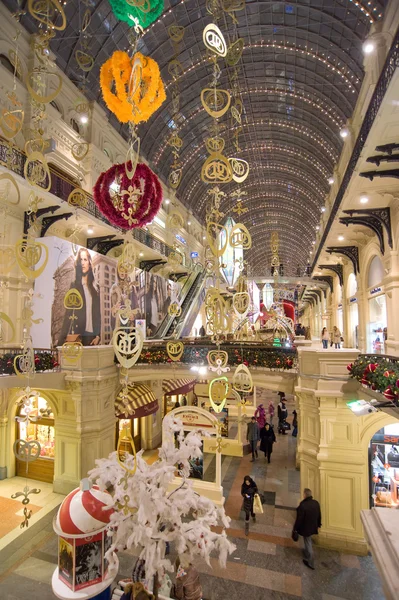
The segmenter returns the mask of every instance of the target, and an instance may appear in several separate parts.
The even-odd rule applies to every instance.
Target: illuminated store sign
[[[198,258],[199,254],[198,252],[193,252],[195,251],[191,252],[190,257],[193,258]]]
[[[381,287],[379,287],[372,289],[370,292],[370,294],[374,294],[378,293],[382,291]]]
[[[176,239],[185,245],[186,245],[186,241],[180,234],[176,234]]]

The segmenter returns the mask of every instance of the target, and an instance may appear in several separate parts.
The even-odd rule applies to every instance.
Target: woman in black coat
[[[254,497],[258,490],[257,486],[253,479],[249,476],[245,476],[243,483],[241,487],[241,494],[243,497],[243,508],[245,512],[245,534],[248,535],[249,531],[249,520],[250,514],[255,522],[256,518],[253,508],[254,504]]]
[[[273,445],[276,441],[275,433],[272,427],[267,422],[260,432],[260,440],[261,438],[260,446],[260,450],[264,452],[266,458],[267,456],[268,463],[270,463],[270,459],[273,449]]]

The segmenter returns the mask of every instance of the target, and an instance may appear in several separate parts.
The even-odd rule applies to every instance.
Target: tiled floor
[[[222,472],[226,510],[232,519],[229,535],[237,546],[235,553],[229,557],[226,571],[221,569],[214,558],[211,562],[212,569],[200,561],[197,566],[200,572],[205,600],[299,600],[384,600],[381,584],[371,557],[358,557],[316,548],[316,571],[309,571],[303,564],[299,544],[294,543],[290,536],[299,497],[299,474],[295,469],[295,452],[296,440],[290,435],[278,436],[270,466],[262,456],[254,463],[250,463],[250,456],[242,458],[223,457]],[[52,531],[52,513],[48,513],[39,523],[35,524],[17,540],[0,552],[0,600],[54,600],[50,580],[57,561],[57,540]],[[240,486],[246,474],[251,475],[265,494],[264,514],[257,517],[256,524],[251,522],[249,536],[245,536],[241,508]],[[120,553],[120,577],[129,577],[138,551]],[[204,461],[206,470],[212,470],[212,458]],[[271,394],[263,393],[258,400],[266,403]]]

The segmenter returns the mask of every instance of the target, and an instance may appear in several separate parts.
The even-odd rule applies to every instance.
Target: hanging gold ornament
[[[78,64],[79,67],[85,72],[90,72],[92,69],[94,65],[94,57],[88,53],[81,50],[77,50],[75,53],[75,59]]]
[[[208,114],[212,117],[217,119],[223,116],[228,110],[230,106],[231,102],[231,94],[226,90],[222,89],[208,88],[204,88],[201,92],[201,101],[202,105]]]
[[[77,142],[72,145],[71,149],[71,153],[74,159],[78,161],[82,161],[87,155],[89,151],[89,144],[86,142]]]
[[[201,171],[201,178],[204,183],[228,183],[233,179],[233,174],[229,159],[220,153],[213,153],[208,158],[203,165]]]
[[[48,261],[48,249],[46,245],[29,239],[30,240],[19,240],[15,246],[17,263],[24,274],[28,279],[35,279],[43,273]],[[40,261],[42,260],[42,263],[40,267],[36,268]]]
[[[124,427],[122,431],[119,436],[117,448],[117,459],[119,464],[127,473],[127,475],[132,476],[135,474],[137,467],[137,458],[135,446],[133,438],[131,434],[130,428]],[[121,453],[123,452],[127,453],[126,450],[122,449],[122,445],[124,446],[129,445],[132,450],[132,454],[134,458],[134,465],[133,469],[128,469],[124,463],[121,459]]]
[[[226,227],[222,225],[212,221],[207,224],[206,233],[206,238],[210,249],[212,253],[215,257],[219,258],[223,255],[227,248],[228,240],[228,233]],[[223,245],[220,246],[220,239],[224,239]]]
[[[8,246],[0,246],[0,273],[3,275],[7,274],[11,270],[15,263],[16,259],[15,253],[13,248]]]
[[[227,372],[231,369],[227,366],[228,360],[228,353],[224,351],[218,350],[212,350],[208,352],[207,357],[208,365],[210,370],[216,372],[216,374],[220,376],[223,372]]]
[[[114,330],[112,340],[114,351],[119,362],[124,369],[129,369],[136,363],[140,356],[143,347],[144,339],[141,328],[120,327]]]
[[[233,157],[228,159],[231,166],[232,172],[232,178],[235,182],[239,183],[243,183],[247,178],[249,174],[249,165],[247,161]]]
[[[0,200],[14,206],[18,205],[20,201],[20,194],[18,185],[15,179],[11,174],[7,173],[0,173]],[[3,186],[2,182],[5,182],[5,185]],[[13,193],[12,194],[11,189],[13,189]]]
[[[232,229],[230,235],[229,244],[234,248],[250,249],[252,245],[252,239],[250,234],[247,228],[241,223],[237,223]]]
[[[227,54],[225,59],[227,64],[232,67],[238,63],[241,58],[243,52],[244,46],[244,39],[240,38],[230,45],[228,49]]]
[[[29,72],[25,80],[26,86],[31,97],[40,104],[46,104],[52,102],[59,94],[62,88],[62,77],[57,73],[45,70],[39,68]],[[49,94],[45,94],[44,91],[46,88],[49,84],[51,81],[52,87],[56,89]],[[43,93],[38,93],[38,90],[43,91]]]
[[[14,109],[12,110],[2,109],[0,116],[0,127],[3,135],[6,139],[10,140],[17,136],[21,130],[23,126],[24,120],[24,111],[21,109]]]
[[[209,398],[211,406],[216,413],[220,413],[223,409],[226,403],[227,396],[229,392],[230,386],[227,377],[221,377],[212,380],[209,385]]]
[[[236,391],[246,393],[250,393],[253,388],[253,382],[251,374],[248,368],[243,364],[239,364],[236,369],[233,376],[233,386]]]
[[[127,276],[131,274],[135,267],[136,261],[136,250],[135,245],[131,242],[126,242],[123,247],[122,252],[118,259],[117,265],[118,275],[122,278]]]
[[[179,341],[173,342],[175,341],[168,341],[166,347],[167,353],[169,358],[174,362],[179,361],[183,354],[184,350],[184,346],[183,342]]]
[[[67,21],[65,13],[59,1],[57,0],[28,0],[28,10],[32,17],[53,30],[62,31],[65,29]]]
[[[22,354],[15,356],[14,361],[14,371],[18,377],[30,378],[34,377],[35,373],[34,351],[31,338],[25,340]]]
[[[178,317],[180,316],[182,311],[181,307],[178,302],[173,302],[169,305],[168,310],[168,312],[169,316]]]
[[[24,166],[24,174],[25,178],[31,185],[40,189],[43,191],[49,191],[51,186],[51,175],[49,166],[43,154],[35,151],[28,156]]]
[[[248,292],[238,292],[233,295],[233,308],[237,316],[242,320],[246,317],[249,311],[250,303],[250,297]]]
[[[72,288],[64,295],[64,307],[68,310],[79,310],[83,308],[83,299],[78,289]]]
[[[176,24],[174,24],[169,26],[167,30],[169,36],[173,42],[177,44],[178,43],[183,39],[185,32],[185,28]]]
[[[215,24],[209,24],[204,28],[203,35],[203,41],[205,46],[212,52],[218,56],[225,57],[227,53],[227,46],[223,35],[219,27]]]
[[[76,341],[72,342],[65,342],[62,346],[61,351],[64,363],[71,365],[76,365],[78,362],[83,352],[83,343]]]

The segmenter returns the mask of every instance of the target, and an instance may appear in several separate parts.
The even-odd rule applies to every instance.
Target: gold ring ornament
[[[253,382],[251,374],[248,368],[243,364],[239,364],[236,369],[233,376],[233,387],[237,392],[248,393],[252,392],[253,386]]]
[[[248,230],[245,225],[241,223],[237,223],[232,229],[230,234],[230,238],[229,242],[231,247],[236,248],[242,248],[243,250],[250,249],[252,245],[252,239],[250,234]]]
[[[46,245],[29,239],[27,240],[22,239],[16,243],[15,248],[17,262],[24,275],[29,279],[35,279],[43,273],[48,261],[48,249]],[[40,268],[38,266],[41,261]]]
[[[220,413],[224,408],[229,391],[230,387],[227,377],[221,377],[212,380],[209,385],[209,397],[210,403],[213,409],[216,413]]]
[[[77,208],[83,208],[87,207],[88,202],[89,198],[86,192],[81,188],[75,188],[69,195],[67,201],[70,206]]]
[[[250,305],[250,297],[248,292],[236,292],[233,296],[233,307],[234,311],[238,317],[242,320],[246,317],[249,311]]]
[[[213,221],[209,221],[207,225],[206,232],[206,238],[208,246],[212,253],[215,257],[220,258],[225,252],[227,248],[228,242],[228,233],[226,227]]]
[[[5,201],[9,204],[15,206],[19,204],[20,200],[20,193],[18,185],[15,179],[11,174],[7,173],[1,173],[0,176],[0,200]],[[2,182],[6,182],[4,189],[1,183]],[[15,193],[10,192],[13,187]]]
[[[182,177],[183,170],[182,167],[178,167],[171,171],[168,177],[168,182],[171,188],[175,190],[179,187]]]
[[[7,109],[2,109],[0,117],[0,127],[4,137],[9,140],[13,139],[21,130],[23,126],[24,120],[24,111],[20,109],[9,110]]]
[[[122,367],[128,370],[136,363],[140,356],[143,347],[144,339],[141,328],[135,328],[121,327],[114,330],[112,340],[112,344],[117,358]]]
[[[185,29],[183,26],[179,26],[176,24],[174,24],[169,26],[167,30],[169,36],[174,43],[179,43],[183,39],[185,31]]]
[[[207,150],[209,154],[220,153],[224,152],[223,151],[225,146],[225,139],[219,136],[214,136],[216,137],[209,137],[205,139],[205,145]],[[223,192],[219,192],[219,195],[224,194]]]
[[[65,364],[73,365],[77,364],[83,352],[83,344],[80,342],[74,341],[76,342],[66,342],[62,345],[61,352],[63,360]]]
[[[79,310],[83,308],[83,299],[78,289],[72,288],[64,295],[64,307],[68,310]]]
[[[226,372],[230,371],[230,369],[227,365],[228,359],[228,354],[226,351],[216,350],[212,350],[207,353],[207,358],[209,369],[214,372],[219,376]]]
[[[219,27],[215,24],[212,23],[207,25],[204,29],[203,34],[203,40],[205,47],[218,56],[223,57],[227,56],[227,45],[225,41],[224,37]]]
[[[223,89],[209,88],[204,88],[201,92],[201,102],[203,107],[210,116],[216,119],[222,117],[228,110],[230,106],[231,102],[231,95],[228,91]]]
[[[66,27],[67,22],[65,13],[60,3],[56,0],[28,0],[28,10],[32,17],[45,25],[50,29],[58,31],[63,31]],[[61,23],[59,23],[59,17],[61,17]]]
[[[232,172],[232,178],[236,183],[241,183],[245,181],[249,174],[249,166],[248,162],[243,159],[239,159],[234,157],[228,159],[231,166]]]
[[[49,167],[44,155],[40,152],[34,151],[28,156],[24,166],[24,175],[26,180],[33,186],[38,188],[43,191],[49,191],[51,186],[51,175]]]
[[[167,353],[169,358],[174,362],[179,361],[183,354],[184,350],[184,346],[183,342],[179,341],[176,342],[172,341],[168,341],[166,347]]]
[[[33,462],[40,457],[41,447],[40,443],[36,440],[31,440],[29,441],[21,439],[16,439],[13,445],[13,452],[17,460],[28,463]]]
[[[242,37],[229,46],[226,57],[226,63],[230,66],[235,66],[239,61],[242,55],[244,47],[244,40],[243,41]]]
[[[62,88],[62,77],[57,73],[40,69],[35,69],[28,73],[25,82],[31,98],[40,104],[47,104],[53,101],[59,94]],[[55,79],[57,83],[50,87],[55,87],[55,91],[53,91],[49,94],[45,95],[37,92],[36,90],[44,90],[49,86],[50,82],[53,83],[51,78]]]
[[[77,50],[75,53],[75,57],[76,61],[81,69],[85,72],[90,72],[92,69],[94,65],[94,60],[93,56],[82,50]]]
[[[228,159],[220,153],[212,153],[207,159],[203,165],[201,171],[201,178],[204,183],[229,183],[233,177],[231,166]]]

